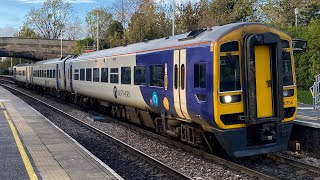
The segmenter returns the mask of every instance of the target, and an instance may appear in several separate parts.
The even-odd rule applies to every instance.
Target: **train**
[[[14,67],[14,78],[19,85],[29,87],[84,106],[101,108],[112,115],[151,129],[160,134],[178,139],[187,144],[197,147],[202,147],[208,151],[213,152],[220,147],[231,157],[242,157],[286,150],[297,110],[297,91],[294,64],[293,42],[290,36],[278,29],[269,25],[258,23],[241,22],[195,30],[187,33],[154,40],[146,40],[142,42],[104,50],[18,65]]]

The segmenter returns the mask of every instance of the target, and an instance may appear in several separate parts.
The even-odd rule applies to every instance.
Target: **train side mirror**
[[[307,42],[306,40],[298,39],[293,39],[292,41],[293,53],[304,53],[306,51],[307,47]]]

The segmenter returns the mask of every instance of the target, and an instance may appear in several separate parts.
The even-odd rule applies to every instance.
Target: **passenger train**
[[[297,110],[297,92],[294,66],[292,40],[287,34],[271,26],[258,23],[247,23],[243,22],[196,30],[188,33],[130,45],[88,53],[47,60],[29,64],[21,64],[14,67],[15,80],[21,85],[30,87],[82,105],[102,107],[116,117],[124,118],[130,121],[153,129],[158,133],[168,136],[174,137],[194,146],[207,147],[208,151],[215,151],[217,142],[230,156],[240,157],[279,151],[286,149]]]

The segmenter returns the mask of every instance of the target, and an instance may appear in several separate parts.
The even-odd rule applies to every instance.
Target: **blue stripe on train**
[[[172,75],[173,71],[173,50],[167,50],[165,51],[161,51],[141,54],[137,54],[136,59],[136,64],[139,65],[146,65],[146,86],[140,86],[140,89],[143,97],[145,101],[153,110],[158,112],[159,114],[162,110],[166,111],[163,104],[163,100],[165,97],[168,98],[169,104],[169,111],[172,115],[176,115],[176,112],[174,107],[173,98],[173,91],[172,87],[173,79]],[[163,64],[167,63],[168,85],[167,91],[163,88],[157,87],[151,87],[149,86],[150,82],[150,70],[149,65],[165,65]],[[157,101],[157,105],[155,104],[155,100]]]
[[[187,75],[186,80],[187,106],[189,114],[192,118],[200,118],[197,116],[199,113],[202,118],[207,120],[210,125],[214,125],[213,116],[213,95],[212,91],[213,87],[212,85],[213,79],[213,54],[210,50],[210,46],[205,46],[200,46],[187,48],[187,66],[186,64]],[[140,86],[141,93],[146,103],[155,111],[159,113],[162,111],[165,111],[175,116],[177,115],[174,107],[173,88],[173,55],[174,49],[169,50],[147,53],[137,54],[136,59],[136,65],[146,65],[146,86]],[[164,88],[154,87],[149,87],[150,81],[150,70],[149,65],[162,65],[164,64],[167,63],[168,84],[168,88],[166,91]],[[205,62],[207,66],[206,65],[207,77],[207,89],[200,89],[194,88],[194,63]],[[196,99],[196,94],[206,95],[206,101],[199,103]],[[165,97],[168,98],[169,104],[169,111],[166,110],[164,106],[163,100]]]
[[[186,52],[187,72],[186,80],[187,98],[187,106],[189,114],[193,120],[200,117],[196,115],[200,115],[202,119],[205,119],[211,125],[215,125],[214,120],[213,97],[213,54],[210,50],[210,46],[200,46],[187,48]],[[206,65],[206,88],[195,88],[194,81],[194,64],[205,63]],[[205,96],[205,101],[201,102],[202,101],[197,101],[197,96]]]

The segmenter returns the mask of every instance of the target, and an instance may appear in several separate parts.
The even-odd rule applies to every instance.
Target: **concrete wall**
[[[61,42],[60,40],[46,39],[32,39],[26,38],[4,37],[0,37],[0,57],[13,57],[30,59],[35,60],[39,60],[55,58],[60,57]],[[75,54],[75,41],[63,40],[63,56]]]

